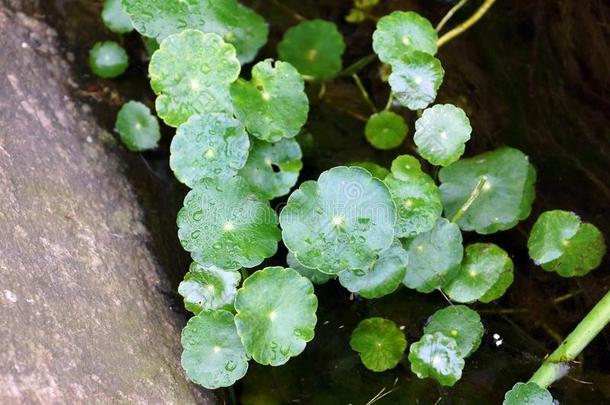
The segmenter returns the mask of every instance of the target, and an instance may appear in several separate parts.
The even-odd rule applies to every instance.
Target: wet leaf
[[[237,285],[241,279],[239,271],[226,271],[213,267],[206,268],[194,262],[190,266],[189,271],[185,276],[178,288],[178,292],[184,299],[185,308],[189,311],[198,314],[203,310],[220,309],[232,310],[234,300],[237,290]]]
[[[420,378],[435,378],[441,385],[448,386],[452,386],[461,378],[463,368],[465,363],[463,358],[459,355],[458,346],[455,339],[446,336],[439,332],[432,334],[425,334],[418,342],[411,344],[408,357],[411,364],[411,370]]]
[[[126,14],[121,5],[121,0],[105,0],[103,4],[102,15],[103,22],[110,31],[120,34],[128,33],[133,30],[133,26],[131,20],[127,14]]]
[[[372,176],[381,180],[382,180],[390,173],[388,169],[376,163],[372,162],[363,161],[361,162],[353,162],[348,165],[350,167],[360,167],[370,172]]]
[[[411,53],[401,55],[400,59],[396,59],[392,65],[392,72],[389,78],[389,83],[397,101],[402,105],[412,110],[422,109],[425,108],[435,100],[439,88],[443,79],[444,71],[439,60],[425,52],[415,51]]]
[[[157,148],[161,135],[158,119],[153,115],[148,107],[142,103],[135,101],[129,101],[123,105],[117,115],[115,127],[120,136],[121,140],[130,151],[136,152],[148,150]]]
[[[421,165],[418,159],[410,155],[400,155],[394,159],[391,165],[391,171],[396,179],[406,181],[410,181],[414,177],[416,177],[423,173],[421,169]]]
[[[113,41],[106,41],[102,42],[97,42],[90,51],[88,60],[90,68],[94,74],[102,78],[114,78],[124,73],[128,66],[129,62],[127,53],[120,45]]]
[[[406,137],[408,132],[408,128],[402,116],[390,111],[382,111],[371,116],[366,124],[365,131],[365,135],[368,142],[377,149],[387,150],[399,147],[403,142]]]
[[[299,354],[305,349],[306,343],[313,339],[316,322],[317,299],[314,292],[312,283],[293,269],[278,267],[269,267],[256,272],[246,279],[237,294],[235,301],[235,308],[237,312],[235,319],[238,333],[246,349],[255,361],[264,365],[278,366],[287,362],[290,358]]]
[[[458,355],[463,358],[470,356],[479,346],[485,329],[477,312],[463,305],[453,305],[437,311],[430,318],[424,329],[424,334],[432,334],[439,332],[448,337],[455,339],[457,346]]]
[[[286,260],[289,267],[297,271],[301,275],[307,278],[315,284],[324,284],[335,277],[321,272],[315,269],[307,268],[297,261],[292,252],[288,252]]]
[[[554,405],[555,403],[552,396],[548,390],[543,388],[532,382],[525,383],[519,382],[513,386],[513,388],[505,394],[503,405]]]
[[[353,350],[359,353],[362,363],[369,369],[376,372],[381,372],[396,367],[402,356],[407,346],[407,342],[403,333],[396,325],[395,323],[387,319],[376,317],[362,320],[352,333],[350,340],[350,345]]]

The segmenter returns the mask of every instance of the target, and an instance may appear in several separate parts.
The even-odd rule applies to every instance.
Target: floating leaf
[[[414,12],[408,12],[396,11],[379,19],[376,30],[373,34],[373,49],[382,62],[390,64],[397,60],[401,60],[402,56],[408,54],[413,51],[420,51],[432,55],[436,54],[438,37],[436,32],[429,20]]]
[[[253,67],[251,81],[240,79],[231,85],[230,91],[237,118],[243,122],[250,134],[262,140],[270,142],[276,142],[282,139],[295,137],[307,120],[309,108],[308,99],[304,91],[304,81],[298,71],[289,63],[278,61],[273,64],[271,58],[258,63]]]
[[[361,162],[352,162],[347,166],[354,167],[360,167],[370,172],[372,176],[381,180],[382,180],[390,173],[389,170],[383,167],[376,163],[372,162],[363,161]]]
[[[170,166],[178,180],[192,188],[197,183],[206,178],[226,178],[235,175],[246,163],[250,144],[248,136],[242,124],[230,115],[223,113],[212,113],[203,115],[196,114],[190,117],[188,121],[180,126],[171,142],[170,153]]]
[[[235,47],[224,42],[222,38],[216,34],[205,34],[200,31],[189,29],[177,34],[171,35],[161,42],[160,47],[152,56],[149,67],[152,88],[157,95],[156,105],[157,113],[168,125],[176,127],[187,121],[191,115],[218,112],[232,113],[233,109],[229,94],[229,85],[239,77],[240,65],[236,57]]]
[[[465,150],[465,143],[469,140],[472,129],[468,118],[463,110],[450,104],[438,104],[426,109],[415,124],[416,131],[414,137],[414,141],[418,148],[420,155],[433,165],[442,166],[446,166],[458,160]]]
[[[113,41],[105,41],[103,42],[97,42],[89,53],[89,66],[94,74],[102,78],[114,78],[124,73],[128,66],[128,56],[125,50],[120,45]]]
[[[430,377],[436,379],[441,385],[448,386],[453,386],[461,377],[463,368],[465,364],[464,359],[459,355],[458,346],[456,340],[446,336],[443,333],[437,332],[433,334],[425,334],[418,342],[411,344],[408,357],[411,364],[411,370],[420,378],[425,378]]]
[[[394,159],[391,165],[391,171],[396,179],[406,181],[410,181],[414,177],[416,177],[423,173],[421,169],[421,165],[418,159],[410,155],[400,155]]]
[[[453,305],[437,311],[430,317],[427,324],[424,329],[424,334],[432,334],[439,332],[448,337],[455,339],[459,356],[465,358],[471,355],[479,346],[485,329],[477,312],[463,305]]]
[[[409,263],[404,281],[406,286],[423,293],[428,293],[445,285],[453,279],[458,272],[463,255],[462,236],[458,226],[441,217],[432,230],[418,235],[413,238],[404,240],[403,244],[408,253]]]
[[[197,184],[185,197],[184,204],[177,217],[179,239],[184,249],[190,252],[194,261],[205,267],[215,266],[225,270],[236,270],[242,267],[250,268],[258,265],[265,259],[275,254],[281,234],[277,226],[277,216],[267,201],[251,190],[243,178],[237,176],[232,178],[220,180],[206,179]]]
[[[469,158],[460,160],[440,170],[439,175],[441,183],[440,189],[446,216],[450,218],[463,206],[475,189],[480,181],[485,180],[480,193],[469,208],[457,222],[461,229],[468,231],[475,231],[481,234],[488,234],[512,228],[520,221],[528,217],[534,197],[535,169],[530,163],[527,156],[517,149],[504,147]]]
[[[513,386],[513,388],[505,394],[503,405],[554,405],[555,403],[552,396],[548,390],[537,385],[536,383],[532,382],[525,383],[519,382]]]
[[[353,350],[359,353],[362,363],[369,369],[376,372],[381,372],[396,367],[402,356],[407,346],[407,342],[403,333],[393,321],[382,318],[376,317],[362,320],[352,333],[350,340],[350,345]]]
[[[227,306],[232,309],[233,302],[237,291],[237,286],[241,278],[239,272],[233,271],[226,271],[213,267],[206,268],[194,262],[190,266],[189,271],[185,276],[178,288],[178,292],[184,299],[185,308],[189,311],[198,314],[203,310],[220,309]]]
[[[286,31],[282,40],[278,45],[278,54],[280,59],[290,63],[303,75],[324,81],[332,78],[340,72],[342,67],[342,62],[341,58],[345,48],[344,40],[335,23],[318,19],[302,22]]]
[[[103,5],[102,14],[102,18],[104,23],[109,30],[116,33],[121,34],[127,33],[133,30],[133,26],[131,20],[127,14],[126,14],[121,5],[121,0],[105,0]]]
[[[307,268],[297,261],[292,252],[288,252],[286,259],[287,263],[289,267],[295,270],[301,275],[307,278],[315,284],[324,284],[335,277],[321,272],[315,269]]]
[[[287,362],[289,358],[298,355],[305,349],[306,343],[313,339],[316,322],[317,299],[314,292],[312,283],[293,269],[278,267],[268,267],[260,271],[257,271],[244,281],[243,285],[238,291],[235,301],[235,308],[237,312],[235,319],[238,333],[246,349],[255,361],[264,365],[278,366]]]
[[[132,0],[122,0],[124,9],[131,18],[136,29],[143,35],[155,38],[160,42],[167,37],[187,29],[195,29],[208,33],[216,33],[236,48],[239,59],[242,63],[247,63],[254,59],[258,51],[267,41],[268,27],[263,18],[251,9],[239,3],[235,0]]]
[[[404,278],[407,267],[408,259],[407,253],[403,248],[400,241],[396,240],[388,249],[381,253],[376,261],[367,270],[346,270],[338,274],[341,285],[350,291],[359,293],[363,298],[378,298],[390,294],[396,290]]]
[[[600,265],[606,250],[603,234],[592,224],[581,222],[580,218],[574,213],[560,210],[554,210],[542,213],[537,220],[532,229],[528,242],[529,254],[536,264],[541,265],[544,270],[556,272],[563,277],[583,276]]]
[[[371,145],[378,149],[387,150],[395,148],[401,145],[408,133],[408,128],[403,118],[399,115],[390,111],[382,111],[371,116],[367,122],[365,128],[365,134],[366,138]]]
[[[502,296],[513,280],[513,262],[505,251],[496,245],[488,243],[476,243],[466,247],[464,260],[456,277],[447,285],[443,289],[451,300],[462,303],[468,303],[476,301],[489,302]]]
[[[400,104],[412,110],[422,109],[425,108],[435,100],[437,92],[443,80],[444,71],[439,60],[425,52],[415,51],[411,53],[402,55],[392,64],[392,72],[388,79],[393,93]]]
[[[192,381],[209,389],[230,386],[245,375],[248,368],[248,356],[237,334],[234,317],[230,312],[222,310],[213,310],[211,311],[203,311],[198,315],[191,318],[183,330],[181,339],[183,350],[181,363],[188,376]]]
[[[123,105],[117,115],[115,127],[119,134],[122,141],[130,151],[136,152],[148,150],[157,148],[161,135],[158,119],[154,116],[146,105],[136,101],[129,101]]]
[[[307,267],[316,269],[328,274],[336,274],[348,269],[367,269],[381,252],[387,249],[393,241],[395,217],[395,209],[388,189],[380,180],[373,178],[369,172],[357,167],[348,168],[339,166],[331,169],[321,174],[318,181],[308,181],[301,184],[300,188],[292,193],[280,215],[284,243],[300,262]]]

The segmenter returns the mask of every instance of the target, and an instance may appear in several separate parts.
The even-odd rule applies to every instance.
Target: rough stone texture
[[[166,285],[147,245],[150,236],[142,221],[143,214],[132,189],[125,177],[120,159],[106,150],[113,137],[96,125],[90,114],[69,96],[67,80],[69,68],[59,55],[55,32],[37,20],[7,11],[0,6],[0,404],[148,403],[213,403],[212,393],[199,390],[187,381],[179,365],[179,332],[183,320],[171,312],[164,296],[159,293]]]

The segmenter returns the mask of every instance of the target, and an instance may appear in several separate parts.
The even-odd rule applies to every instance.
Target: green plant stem
[[[470,207],[478,197],[482,191],[485,184],[487,180],[486,177],[482,177],[477,184],[465,202],[455,214],[451,220],[451,222],[456,223],[464,214]]]
[[[393,94],[394,93],[390,92],[386,105],[384,109],[384,111],[389,111],[392,106],[393,100]]]
[[[594,307],[580,322],[576,327],[550,356],[548,356],[541,366],[529,380],[546,389],[551,384],[565,375],[570,366],[569,362],[573,361],[582,351],[599,333],[610,321],[610,291],[608,291]]]
[[[378,113],[377,109],[371,100],[368,93],[364,87],[359,77],[355,72],[352,76],[362,96],[366,103],[367,103],[374,113]]]
[[[488,11],[490,7],[494,4],[495,0],[485,0],[483,3],[472,16],[439,38],[437,42],[438,47],[440,47],[464,32],[473,25]]]
[[[461,0],[451,8],[441,20],[435,28],[436,32],[440,32],[440,31],[444,26],[453,16],[456,12],[468,2],[468,0]]]
[[[375,53],[371,53],[359,59],[339,73],[338,76],[350,76],[355,73],[359,72],[361,70],[377,58]]]

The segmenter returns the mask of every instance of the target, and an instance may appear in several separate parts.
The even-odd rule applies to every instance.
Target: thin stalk
[[[367,103],[374,113],[378,113],[377,109],[371,100],[368,93],[364,87],[359,77],[355,72],[352,76],[352,77],[356,84],[362,96],[366,103]]]
[[[359,59],[351,65],[346,68],[337,75],[340,76],[350,76],[355,73],[357,73],[377,58],[375,53],[371,53]]]
[[[539,369],[535,372],[530,381],[536,383],[542,388],[546,388],[554,382],[567,374],[570,368],[570,364],[599,333],[610,321],[610,291],[609,290],[594,307],[580,322],[576,327],[550,356],[548,356]]]
[[[389,111],[392,106],[393,100],[393,94],[394,93],[390,92],[386,105],[384,109],[384,111]]]
[[[451,222],[456,223],[464,214],[470,207],[482,192],[487,180],[487,177],[482,177],[477,184],[465,202],[455,214],[451,220]]]
[[[458,3],[453,6],[441,20],[438,24],[435,29],[437,33],[441,30],[444,26],[453,16],[456,12],[468,2],[468,0],[460,0]]]
[[[495,0],[485,0],[476,12],[469,18],[465,21],[454,28],[439,38],[437,42],[438,47],[440,47],[448,42],[452,39],[458,36],[464,32],[473,25],[488,11],[490,7],[494,4]]]
[[[272,0],[272,3],[286,13],[290,15],[296,20],[300,22],[306,20],[306,18],[297,13],[285,5],[283,4],[278,0]]]

